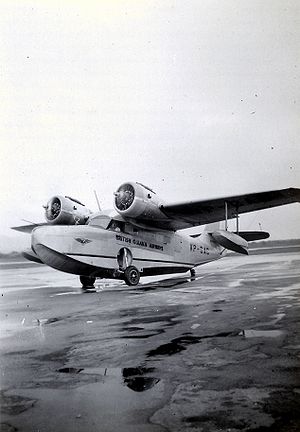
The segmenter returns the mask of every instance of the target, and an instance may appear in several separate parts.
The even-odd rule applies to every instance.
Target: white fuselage
[[[184,272],[197,266],[223,257],[222,252],[224,248],[217,244],[209,234],[205,232],[196,238],[181,233],[169,231],[158,231],[132,228],[124,232],[89,225],[67,226],[45,226],[36,228],[32,234],[32,248],[44,263],[59,270],[80,275],[91,275],[101,277],[118,277],[120,268],[120,256],[131,259],[129,264],[136,267],[140,271],[141,276],[158,274]]]

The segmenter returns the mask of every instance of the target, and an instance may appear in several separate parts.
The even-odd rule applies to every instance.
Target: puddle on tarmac
[[[69,291],[67,292],[62,292],[51,295],[50,294],[50,298],[52,298],[58,296],[74,295],[78,295],[83,294],[79,291]]]
[[[216,334],[197,336],[187,334],[177,338],[173,339],[169,342],[161,345],[147,353],[147,357],[154,357],[160,355],[172,355],[185,350],[188,345],[199,343],[204,339],[222,338],[227,337],[242,336],[246,338],[265,337],[278,337],[284,335],[283,331],[279,330],[256,330],[251,329],[247,330],[238,330],[227,332],[221,332]]]
[[[62,318],[58,318],[54,317],[55,318],[50,318],[45,321],[45,324],[49,324],[57,322],[61,320],[62,320]]]
[[[211,335],[195,336],[187,334],[183,335],[180,337],[171,340],[169,343],[163,344],[158,347],[154,349],[149,351],[147,354],[148,357],[153,357],[159,355],[172,355],[185,350],[187,345],[194,344],[201,342],[201,340],[205,339],[214,338],[219,338],[236,336],[240,334],[240,330],[236,330],[238,331],[223,332]]]
[[[2,414],[3,413],[10,415],[17,415],[33,407],[37,401],[37,400],[26,397],[19,395],[9,395],[5,393],[7,392],[1,391],[0,394],[0,402]]]
[[[0,430],[3,432],[17,432],[18,429],[17,429],[9,423],[2,423],[1,421],[0,426]]]
[[[271,291],[259,293],[254,295],[251,299],[255,301],[256,300],[266,300],[274,298],[281,298],[291,300],[298,300],[297,294],[299,289],[299,277],[287,278],[283,280],[281,279],[277,280],[277,286],[273,280],[264,281],[266,280],[259,281],[264,287],[268,287],[272,289]]]
[[[170,278],[157,281],[148,283],[142,283],[138,286],[136,290],[132,290],[131,294],[142,294],[143,292],[156,291],[160,289],[163,290],[176,288],[178,286],[189,283],[190,282],[196,280],[200,278],[194,277],[185,277],[179,278],[181,277],[177,278]]]
[[[299,344],[297,345],[290,345],[286,346],[287,349],[298,350],[300,350],[300,345]]]
[[[199,323],[196,323],[192,325],[191,328],[194,329],[198,328],[200,325]]]
[[[144,327],[133,326],[129,327],[131,326],[126,327],[124,326],[123,330],[125,330],[130,333],[133,332],[140,331],[144,331]]]
[[[69,318],[69,316],[65,316],[64,318],[62,317],[43,318],[36,318],[31,321],[34,323],[35,323],[40,326],[45,325],[46,325],[58,322],[63,320],[67,318]]]
[[[158,330],[151,332],[153,333],[148,333],[136,335],[126,335],[119,337],[122,339],[146,339],[151,337],[154,336],[164,333],[164,330],[162,329],[158,329]]]
[[[183,305],[170,305],[163,307],[140,307],[128,309],[128,308],[120,310],[119,315],[122,320],[122,331],[126,333],[120,337],[123,339],[144,339],[164,333],[166,328],[172,327],[181,322],[181,317],[186,309]],[[119,328],[119,322],[115,325]]]
[[[279,312],[280,313],[277,313],[271,316],[271,318],[274,318],[274,321],[272,322],[276,323],[283,319],[286,315],[287,314],[283,313]]]
[[[13,351],[7,352],[2,355],[6,356],[18,356],[31,354],[36,352],[36,350],[32,349],[28,349],[30,350],[17,351]]]
[[[282,336],[284,334],[283,331],[279,330],[256,330],[250,329],[248,330],[242,330],[239,334],[239,336],[242,336],[246,338],[266,337],[272,337],[270,338],[278,337]]]
[[[121,383],[128,387],[130,389],[136,392],[142,392],[150,389],[160,382],[160,378],[155,375],[155,368],[148,368],[140,366],[136,367],[129,367],[121,369],[99,368],[87,368],[65,367],[58,369],[57,372],[64,373],[74,374],[87,375],[96,375],[109,378],[113,377],[121,379]]]
[[[124,368],[122,372],[124,383],[129,388],[137,392],[142,392],[151,388],[157,384],[161,379],[151,376],[143,376],[146,374],[150,374],[155,371],[155,368],[147,368],[139,367],[137,368]]]
[[[66,367],[65,367],[58,369],[58,372],[63,373],[77,374],[84,370],[83,368]]]

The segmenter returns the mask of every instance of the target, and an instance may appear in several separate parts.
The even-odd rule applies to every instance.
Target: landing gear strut
[[[194,268],[190,269],[190,271],[191,277],[195,277],[196,273],[195,269]]]
[[[139,270],[135,267],[134,266],[130,266],[128,267],[127,267],[124,273],[124,279],[126,284],[130,286],[134,286],[138,284],[140,279],[140,274]]]
[[[95,277],[89,276],[80,276],[80,281],[82,285],[82,289],[85,290],[91,289],[95,289],[94,282],[95,284],[96,279]]]

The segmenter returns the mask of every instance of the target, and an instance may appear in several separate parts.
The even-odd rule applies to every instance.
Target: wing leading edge
[[[161,211],[170,219],[170,226],[175,230],[187,228],[194,226],[202,225],[223,220],[225,219],[225,207],[227,204],[227,218],[232,219],[238,214],[250,212],[298,202],[300,202],[300,189],[294,188],[288,188],[286,189],[248,194],[213,199],[175,204],[167,204],[160,207]]]
[[[34,228],[41,226],[47,225],[46,221],[45,223],[41,223],[25,225],[21,226],[11,227],[13,230],[25,233],[31,233]]]

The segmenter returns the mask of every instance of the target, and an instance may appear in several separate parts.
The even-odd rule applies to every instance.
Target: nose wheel
[[[140,274],[139,270],[135,267],[134,266],[130,266],[128,267],[127,267],[124,273],[124,279],[126,284],[130,286],[134,286],[138,284],[140,279]]]

